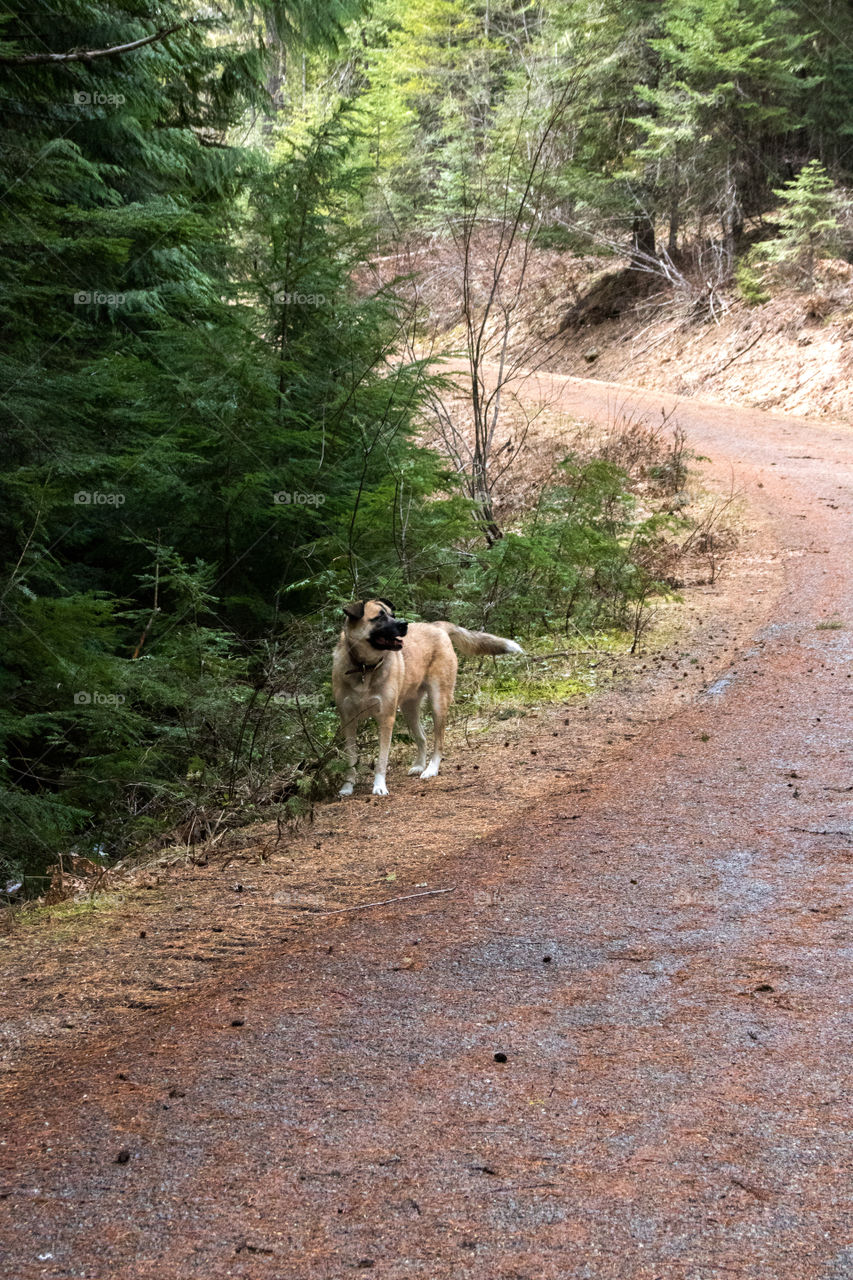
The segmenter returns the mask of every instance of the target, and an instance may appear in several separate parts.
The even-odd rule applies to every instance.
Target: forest
[[[650,596],[673,589],[665,549],[678,527],[684,444],[650,429],[634,450],[601,442],[566,454],[527,487],[518,484],[528,433],[512,407],[509,376],[549,358],[551,334],[520,325],[536,254],[587,256],[599,265],[591,294],[566,298],[564,336],[611,290],[667,290],[691,325],[711,325],[732,294],[757,302],[784,284],[808,290],[821,259],[848,255],[853,164],[853,8],[834,0],[264,0],[204,5],[191,0],[38,0],[7,6],[0,20],[2,231],[0,682],[0,887],[36,895],[56,858],[71,853],[105,864],[177,830],[188,841],[265,811],[290,822],[334,790],[343,767],[327,675],[344,603],[380,593],[406,618],[449,618],[535,642],[574,629],[634,629]]]

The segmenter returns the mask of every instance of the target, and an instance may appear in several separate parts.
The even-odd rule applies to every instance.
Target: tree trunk
[[[634,219],[632,229],[632,265],[648,268],[648,259],[656,257],[656,238],[654,222],[646,213],[638,213]]]

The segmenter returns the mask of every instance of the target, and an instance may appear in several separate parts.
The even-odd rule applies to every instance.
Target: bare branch
[[[76,50],[64,53],[43,53],[20,55],[0,56],[0,64],[17,66],[43,64],[57,64],[82,61],[86,62],[101,58],[125,54],[164,39],[182,29],[202,20],[198,18],[190,18],[167,28],[162,29],[149,36],[134,41],[104,49],[90,50]]]

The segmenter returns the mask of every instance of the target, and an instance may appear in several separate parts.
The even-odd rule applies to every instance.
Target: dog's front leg
[[[339,792],[340,796],[348,796],[352,795],[357,775],[356,767],[358,755],[357,750],[357,731],[356,718],[350,707],[346,713],[342,713],[343,726],[345,739],[345,754],[349,766],[346,774],[344,783]]]
[[[373,795],[385,796],[389,794],[385,780],[395,717],[396,707],[392,705],[390,713],[383,708],[378,717],[379,739],[379,752],[373,787]]]

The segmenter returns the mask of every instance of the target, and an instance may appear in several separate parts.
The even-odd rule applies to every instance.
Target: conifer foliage
[[[755,258],[777,264],[784,270],[791,273],[803,287],[812,287],[818,257],[836,255],[842,251],[844,199],[820,161],[812,159],[796,177],[774,192],[782,203],[778,218],[779,236],[758,245]]]
[[[61,849],[118,851],[132,832],[179,816],[201,781],[225,799],[252,734],[240,728],[265,662],[258,649],[278,610],[280,592],[333,560],[345,593],[363,568],[357,558],[360,514],[408,456],[418,371],[389,373],[393,322],[381,300],[358,302],[348,277],[355,251],[335,210],[357,199],[358,176],[347,168],[345,131],[338,124],[297,152],[276,157],[239,145],[238,132],[265,103],[266,44],[334,42],[348,14],[342,4],[235,5],[214,21],[206,7],[161,6],[156,20],[132,2],[26,6],[5,20],[2,49],[2,400],[2,669],[0,842],[9,872],[37,873]],[[135,48],[89,59],[71,55],[137,44]],[[385,515],[370,554],[380,558]],[[32,61],[43,53],[69,55],[58,61]]]

